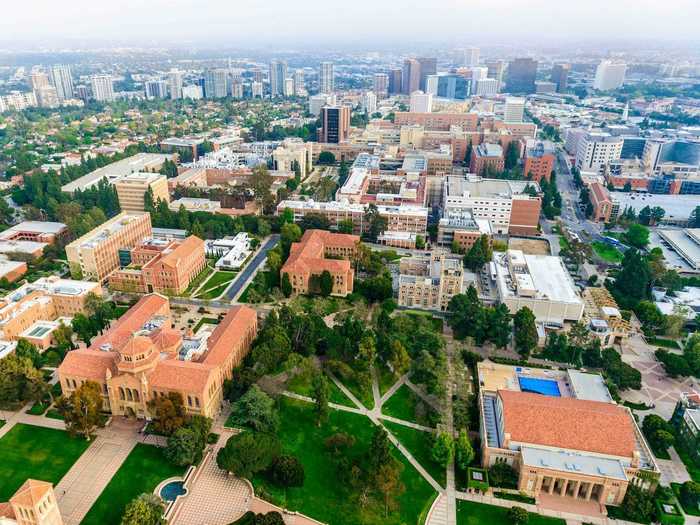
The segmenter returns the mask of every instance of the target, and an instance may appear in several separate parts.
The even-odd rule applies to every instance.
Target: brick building
[[[609,222],[613,208],[613,203],[607,188],[598,182],[594,182],[589,185],[589,193],[590,201],[593,207],[593,213],[590,219],[596,222]]]
[[[523,173],[524,176],[538,182],[543,179],[549,180],[554,167],[555,157],[555,149],[551,142],[547,141],[540,141],[531,139],[526,142],[523,162],[524,160]]]
[[[483,175],[487,171],[487,167],[496,172],[500,172],[504,170],[504,163],[503,150],[501,146],[496,144],[492,144],[482,143],[472,149],[472,154],[470,162],[470,172],[474,173],[478,175]]]

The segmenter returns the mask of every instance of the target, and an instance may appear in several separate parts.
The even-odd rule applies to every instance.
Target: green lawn
[[[207,265],[190,283],[188,287],[182,295],[189,297],[199,286],[202,283],[214,272],[213,268]]]
[[[193,328],[193,333],[197,333],[200,328],[201,328],[203,324],[211,324],[215,325],[219,323],[218,319],[214,318],[204,317],[202,317]]]
[[[613,246],[603,242],[597,241],[592,242],[592,247],[596,255],[606,262],[614,264],[620,263],[622,261],[623,255],[618,249]]]
[[[657,346],[665,348],[676,349],[680,349],[679,344],[675,340],[653,337],[645,338],[648,344]]]
[[[680,505],[685,513],[694,516],[700,516],[700,508],[694,508],[696,509],[689,508],[683,505],[680,499],[680,494],[681,484],[677,483],[671,483],[671,486],[679,505]]]
[[[457,525],[511,525],[512,521],[507,517],[508,508],[495,506],[468,501],[457,500]],[[531,512],[529,515],[528,525],[564,525],[566,522],[562,519],[542,516]],[[516,502],[513,506],[517,506]]]
[[[370,385],[366,388],[353,378],[352,379],[346,380],[340,379],[341,383],[367,408],[372,409],[374,406],[374,400],[371,387]]]
[[[16,424],[0,441],[0,501],[7,501],[22,484],[29,478],[47,481],[55,484],[59,481],[87,448],[90,443],[83,439],[71,438],[65,431],[22,424]]]
[[[224,284],[217,286],[197,295],[197,298],[207,300],[213,300],[219,298],[228,287],[230,283],[224,283]]]
[[[129,502],[142,493],[151,493],[160,482],[167,478],[184,474],[185,469],[181,467],[175,467],[164,458],[162,449],[158,447],[139,443],[131,452],[125,461],[99,497],[81,523],[83,525],[119,525],[124,509]]]
[[[434,479],[444,487],[446,482],[446,469],[434,461],[431,456],[432,446],[432,434],[411,428],[388,421],[382,421],[382,423],[413,455],[418,462],[427,470]]]
[[[376,368],[379,386],[380,394],[383,395],[396,383],[398,379],[384,363],[380,363]]]
[[[219,296],[228,286],[235,276],[237,272],[223,271],[215,271],[202,287],[201,292],[196,296],[203,299],[213,299]]]
[[[300,374],[288,381],[285,388],[291,392],[310,397],[313,397],[311,381],[307,378]],[[329,401],[343,406],[354,407],[354,405],[350,399],[344,394],[334,382],[329,378],[328,380],[330,391]]]
[[[400,419],[408,421],[415,422],[429,426],[433,426],[427,421],[417,421],[416,414],[416,406],[421,400],[417,394],[404,383],[382,406],[382,413]],[[428,419],[432,419],[436,415],[434,409],[425,403],[424,404],[429,410]]]
[[[313,518],[328,523],[348,525],[418,525],[418,518],[431,503],[434,495],[433,489],[398,452],[394,451],[396,457],[404,466],[401,476],[406,491],[398,498],[399,508],[385,517],[382,503],[373,497],[368,505],[363,508],[350,495],[338,475],[325,449],[324,442],[327,437],[338,432],[348,433],[356,439],[356,451],[361,454],[366,450],[375,427],[365,416],[341,411],[332,411],[328,423],[320,428],[316,427],[311,407],[303,402],[284,398],[280,404],[281,425],[277,434],[282,442],[284,451],[298,456],[305,468],[305,482],[303,487],[288,489],[285,502],[283,490],[269,484],[260,476],[253,480],[257,493],[262,487],[271,497],[273,502],[308,515]]]

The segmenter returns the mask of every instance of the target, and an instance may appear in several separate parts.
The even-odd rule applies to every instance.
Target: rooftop
[[[150,215],[147,213],[131,213],[123,212],[97,227],[71,243],[71,245],[76,245],[84,248],[89,247],[94,247],[119,231],[132,222],[139,219],[147,214],[150,223]]]
[[[523,464],[538,468],[543,468],[578,474],[594,476],[603,476],[627,481],[624,465],[620,460],[609,458],[565,451],[526,446],[522,448],[522,454]]]

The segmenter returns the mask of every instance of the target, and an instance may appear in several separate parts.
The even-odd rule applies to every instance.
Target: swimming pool
[[[556,380],[530,377],[519,375],[518,379],[521,391],[535,393],[556,397],[562,397]]]
[[[160,491],[160,495],[163,500],[167,502],[173,501],[179,496],[187,493],[187,490],[184,486],[184,481],[172,481],[163,486]]]

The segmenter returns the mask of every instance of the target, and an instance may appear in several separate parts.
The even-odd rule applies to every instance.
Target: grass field
[[[198,288],[200,284],[204,282],[214,271],[214,269],[207,265],[190,283],[187,289],[182,295],[188,297]]]
[[[426,421],[416,421],[416,406],[421,400],[419,396],[414,392],[408,386],[404,384],[386,401],[382,407],[382,413],[397,418],[408,421],[426,424]],[[426,406],[431,413],[429,416],[434,415],[434,410],[426,404]]]
[[[614,264],[620,263],[623,258],[623,254],[615,247],[603,242],[597,241],[592,242],[592,247],[596,255],[606,262]]]
[[[457,500],[457,525],[511,525],[512,521],[507,517],[508,508],[495,506],[468,501]],[[547,517],[532,513],[529,513],[528,525],[563,525],[566,523],[563,519]]]
[[[446,469],[434,461],[431,456],[432,446],[432,434],[411,428],[388,421],[382,421],[382,423],[411,453],[415,458],[430,474],[434,479],[444,487],[446,482]]]
[[[197,333],[200,328],[201,328],[203,324],[210,324],[215,325],[219,322],[217,318],[202,317],[193,328],[193,333]]]
[[[376,370],[378,379],[380,394],[383,395],[395,384],[398,379],[385,364],[381,363],[376,366]]]
[[[124,509],[128,503],[142,493],[151,493],[160,482],[167,478],[184,474],[184,468],[174,466],[165,459],[162,449],[158,447],[139,443],[132,451],[91,508],[81,523],[83,525],[119,525]]]
[[[297,375],[287,382],[286,388],[291,392],[310,397],[313,397],[311,381],[302,375]],[[338,387],[330,378],[328,380],[330,391],[329,401],[343,406],[354,407],[352,402]]]
[[[282,442],[284,451],[298,456],[305,468],[305,482],[302,488],[288,488],[285,502],[283,490],[267,483],[261,476],[253,480],[257,492],[262,486],[276,503],[327,523],[342,523],[346,525],[400,525],[404,524],[417,525],[418,518],[430,504],[435,493],[432,488],[398,452],[394,451],[395,457],[404,465],[401,477],[405,490],[398,500],[398,509],[391,511],[385,518],[383,504],[373,497],[367,506],[361,507],[349,493],[347,488],[341,480],[324,446],[325,439],[334,433],[343,432],[350,434],[356,439],[357,454],[365,453],[375,427],[365,416],[336,410],[332,411],[327,424],[319,428],[315,424],[311,406],[302,402],[283,398],[280,407],[281,425],[277,434]]]
[[[198,298],[207,299],[214,299],[218,297],[223,293],[235,276],[237,272],[223,271],[215,271],[202,287],[200,292],[197,296]]]
[[[680,349],[679,344],[673,340],[654,337],[647,337],[646,340],[648,344],[671,349]]]
[[[29,478],[47,481],[56,484],[88,447],[90,443],[83,439],[70,437],[65,431],[22,424],[16,424],[0,441],[0,501],[7,501],[22,484]]]

